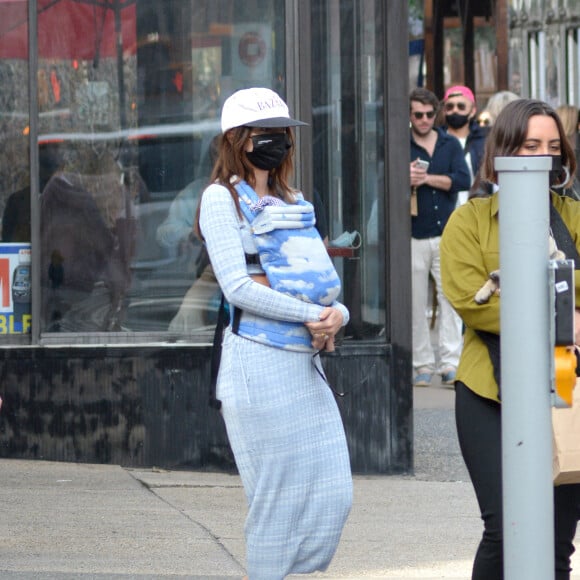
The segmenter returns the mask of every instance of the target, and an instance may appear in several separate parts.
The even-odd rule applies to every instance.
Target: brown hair
[[[435,113],[437,112],[439,107],[439,101],[434,93],[427,89],[420,87],[412,90],[409,97],[409,102],[415,101],[425,105],[433,105]]]
[[[246,181],[251,187],[255,187],[256,183],[254,169],[245,154],[245,146],[253,128],[242,126],[228,130],[218,141],[217,156],[210,179],[210,183],[218,183],[228,189],[240,216],[239,199],[238,194],[235,188],[236,182],[232,183],[232,177],[237,177]],[[288,126],[285,131],[290,141],[290,151],[280,166],[270,171],[268,180],[270,188],[281,198],[288,203],[296,203],[295,190],[288,184],[293,171],[293,161],[295,145],[292,129]],[[194,230],[199,239],[203,239],[199,225],[199,218],[201,201],[200,197],[195,219]]]
[[[498,116],[491,129],[486,141],[484,157],[473,189],[482,182],[497,183],[497,175],[494,168],[494,157],[515,156],[525,141],[528,129],[529,118],[538,115],[545,115],[553,118],[557,126],[561,143],[561,150],[562,166],[568,168],[571,177],[576,173],[576,162],[574,152],[565,133],[561,120],[553,108],[545,102],[531,99],[518,99],[507,104]],[[562,177],[561,185],[565,176]]]

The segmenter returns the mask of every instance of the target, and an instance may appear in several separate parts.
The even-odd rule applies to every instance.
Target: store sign
[[[31,252],[30,243],[0,243],[0,334],[17,334],[30,333],[31,321]]]

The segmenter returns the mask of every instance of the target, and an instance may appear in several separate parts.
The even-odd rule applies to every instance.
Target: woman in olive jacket
[[[497,177],[493,166],[495,156],[534,155],[561,155],[562,165],[569,170],[557,176],[553,185],[563,185],[576,170],[574,154],[555,111],[547,104],[537,100],[521,99],[507,105],[497,118],[488,138],[479,178],[491,185],[492,195],[473,198],[453,213],[443,233],[440,249],[443,292],[463,320],[465,327],[464,345],[457,373],[456,388],[456,424],[461,451],[472,481],[484,522],[484,532],[474,561],[472,580],[503,580],[503,564],[501,441],[501,407],[499,387],[495,379],[489,340],[483,341],[481,336],[493,337],[500,333],[500,311],[499,296],[495,293],[485,304],[478,304],[473,298],[491,272],[499,268],[499,247],[498,196],[515,193],[497,191]],[[580,484],[555,486],[555,550],[556,580],[570,580],[570,558],[574,550],[573,541],[580,514]],[[547,190],[546,195],[569,231],[576,248],[580,253],[580,203]],[[580,304],[580,270],[575,271],[576,303]],[[580,344],[580,315],[576,312],[576,342]]]

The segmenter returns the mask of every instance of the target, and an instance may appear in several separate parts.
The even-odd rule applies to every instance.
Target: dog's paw
[[[499,296],[500,280],[500,270],[493,270],[489,275],[489,277],[485,284],[479,289],[475,295],[474,299],[477,304],[484,304],[488,302],[491,296],[495,294]]]
[[[477,304],[483,304],[487,303],[493,294],[496,290],[494,283],[490,279],[476,292],[474,299]]]

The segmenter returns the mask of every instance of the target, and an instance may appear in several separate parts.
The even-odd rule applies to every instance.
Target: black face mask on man
[[[453,113],[445,116],[446,124],[450,127],[454,129],[458,129],[464,127],[469,121],[469,115],[465,114]]]
[[[245,153],[248,159],[255,167],[264,170],[271,170],[279,167],[288,155],[291,147],[291,143],[287,133],[267,133],[255,135],[251,137],[253,144],[253,151]]]

